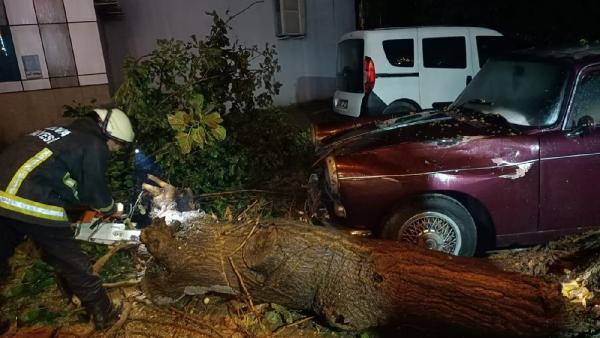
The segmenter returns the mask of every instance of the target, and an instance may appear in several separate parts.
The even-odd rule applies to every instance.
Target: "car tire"
[[[383,110],[382,114],[384,115],[400,113],[407,113],[418,112],[420,111],[419,107],[412,103],[404,100],[398,100],[391,103]]]
[[[401,205],[392,212],[383,223],[381,228],[380,237],[386,239],[406,241],[432,249],[460,256],[474,256],[477,246],[477,229],[473,218],[467,209],[458,201],[450,197],[439,194],[429,194],[419,196]]]

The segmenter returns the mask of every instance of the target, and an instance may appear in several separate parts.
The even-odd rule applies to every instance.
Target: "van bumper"
[[[352,93],[340,91],[336,91],[333,100],[333,109],[336,113],[354,117],[377,116],[381,115],[387,106],[375,92],[372,92],[368,94],[360,93]]]

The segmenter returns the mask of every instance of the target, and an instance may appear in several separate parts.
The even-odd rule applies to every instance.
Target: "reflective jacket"
[[[115,205],[110,193],[105,176],[109,154],[106,139],[97,123],[92,118],[83,118],[66,127],[51,127],[39,130],[25,136],[5,149],[0,155],[0,215],[30,223],[48,226],[70,226],[65,207],[83,205],[111,215],[115,210]]]

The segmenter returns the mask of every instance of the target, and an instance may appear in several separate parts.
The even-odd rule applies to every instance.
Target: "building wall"
[[[75,102],[88,103],[95,98],[99,103],[110,101],[106,69],[93,0],[0,0],[0,120],[0,143],[11,142],[20,135],[58,121],[63,111],[63,106]]]
[[[266,42],[275,45],[278,52],[278,58],[281,65],[281,71],[276,78],[283,84],[280,95],[274,99],[277,104],[287,104],[331,97],[335,87],[336,43],[341,35],[354,29],[354,0],[306,0],[306,35],[301,38],[277,39],[275,31],[275,19],[274,0],[265,0],[254,5],[231,22],[231,39],[250,45],[264,46]],[[247,0],[120,0],[125,16],[119,20],[104,22],[102,25],[106,42],[110,73],[113,87],[121,83],[123,61],[127,56],[140,57],[153,49],[157,40],[170,38],[187,39],[194,34],[201,38],[208,34],[212,20],[205,12],[214,10],[224,17],[227,10],[231,14],[237,13],[253,2]]]
[[[43,127],[52,125],[64,122],[62,118],[62,113],[65,105],[73,105],[73,101],[85,103],[89,103],[93,100],[100,104],[110,102],[110,96],[107,84],[102,85],[96,85],[75,87],[43,90],[19,92],[0,94],[0,118],[3,120],[0,123],[0,149],[5,145],[12,142],[21,135]]]

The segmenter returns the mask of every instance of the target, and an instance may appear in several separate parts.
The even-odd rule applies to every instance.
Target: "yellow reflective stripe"
[[[20,167],[11,180],[5,192],[12,195],[16,195],[22,183],[26,178],[29,174],[32,171],[38,166],[46,160],[52,155],[52,151],[46,148],[45,148],[39,152],[28,160]]]
[[[68,219],[65,210],[61,207],[48,205],[33,201],[10,194],[0,190],[0,207],[19,213],[43,219],[58,221],[67,221]]]
[[[72,178],[71,177],[69,172],[66,172],[63,178],[63,183],[72,190],[74,197],[78,200],[79,200],[77,186],[78,185],[77,181]]]
[[[105,213],[109,211],[113,208],[114,204],[114,200],[111,200],[111,201],[110,205],[104,208],[96,209],[94,210],[101,212],[101,213]]]

